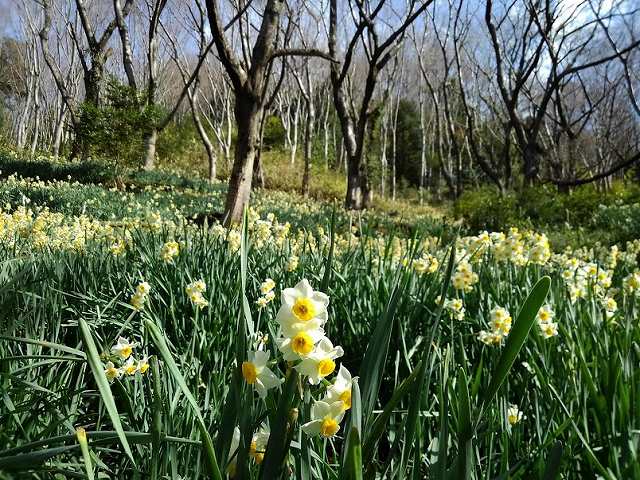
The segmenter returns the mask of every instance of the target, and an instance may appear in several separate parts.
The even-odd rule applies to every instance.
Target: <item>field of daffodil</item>
[[[310,206],[279,193],[258,197],[242,225],[227,230],[210,218],[196,225],[193,215],[221,202],[222,187],[205,190],[152,186],[130,191],[63,180],[43,181],[12,176],[0,188],[0,478],[237,479],[545,479],[640,479],[640,329],[637,318],[640,294],[639,243],[553,253],[545,234],[514,229],[460,237],[453,228],[397,229],[372,215],[332,214],[332,206]]]

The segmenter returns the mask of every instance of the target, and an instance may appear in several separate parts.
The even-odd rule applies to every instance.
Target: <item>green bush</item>
[[[112,79],[107,83],[105,105],[97,106],[86,103],[82,104],[80,111],[80,125],[77,133],[83,146],[83,154],[99,158],[108,159],[118,166],[128,166],[139,165],[143,154],[143,139],[150,126],[156,122],[160,112],[158,108],[146,106],[143,100],[143,93],[139,93],[127,86],[120,84],[116,79]]]
[[[520,225],[522,216],[518,210],[518,203],[515,194],[508,194],[501,196],[495,189],[488,187],[484,187],[476,190],[470,190],[463,193],[454,206],[454,212],[456,217],[464,219],[465,223],[470,229],[475,231],[484,230],[504,230],[506,225]]]
[[[5,178],[11,175],[16,174],[21,177],[38,178],[43,181],[64,180],[70,180],[77,181],[81,183],[104,183],[112,180],[115,175],[113,168],[106,164],[100,162],[90,161],[75,163],[56,163],[46,160],[27,160],[20,158],[14,158],[0,153],[0,178]]]
[[[286,133],[281,120],[277,115],[269,115],[265,122],[263,140],[263,148],[268,149],[283,147],[285,143]]]
[[[546,185],[529,188],[517,193],[510,193],[500,196],[496,190],[488,187],[467,191],[459,198],[454,207],[456,217],[464,219],[466,225],[472,230],[504,230],[512,226],[525,227],[535,226],[542,229],[563,227],[569,225],[576,227],[612,229],[618,229],[618,220],[607,221],[603,216],[610,206],[616,213],[610,216],[614,220],[621,206],[628,205],[640,202],[640,190],[637,186],[617,183],[607,192],[599,191],[595,185],[586,185],[575,189],[569,194],[559,192],[552,186]],[[621,238],[627,238],[627,234],[621,231]],[[622,209],[627,213],[632,209]]]

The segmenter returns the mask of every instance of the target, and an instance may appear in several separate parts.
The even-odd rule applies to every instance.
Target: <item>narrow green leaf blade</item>
[[[114,428],[118,435],[125,451],[131,461],[135,464],[131,450],[123,429],[115,402],[107,379],[104,373],[103,366],[99,354],[88,325],[84,319],[79,319],[79,325],[82,337],[86,350],[86,358],[94,377],[103,402],[108,413]]]
[[[525,342],[530,330],[535,322],[537,314],[545,299],[549,290],[551,281],[548,276],[544,276],[535,285],[525,301],[518,315],[515,323],[507,338],[506,344],[491,378],[489,386],[484,397],[483,407],[491,402],[506,378],[517,356]]]

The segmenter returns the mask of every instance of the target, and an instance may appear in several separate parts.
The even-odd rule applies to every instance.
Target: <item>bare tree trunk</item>
[[[41,117],[40,108],[40,97],[41,93],[39,88],[36,88],[34,95],[34,109],[33,113],[34,117],[34,124],[32,140],[30,151],[31,155],[34,155],[37,147],[40,133],[40,115]]]
[[[155,165],[156,147],[158,133],[157,128],[153,127],[144,135],[144,164],[143,168],[146,170],[153,170]]]
[[[391,129],[392,139],[392,158],[391,162],[392,168],[391,174],[392,190],[392,198],[395,202],[397,193],[397,122],[398,118],[400,98],[396,98],[396,102],[395,107],[392,111]]]
[[[63,102],[61,102],[60,111],[57,117],[57,122],[54,135],[54,140],[52,149],[52,153],[55,159],[59,156],[64,132],[64,126],[67,113],[67,109]]]
[[[300,106],[300,97],[298,96],[296,100],[296,105],[293,113],[293,117],[290,125],[291,129],[290,160],[291,165],[295,164],[298,142],[298,130]]]
[[[323,132],[324,138],[323,157],[326,171],[329,167],[328,150],[329,152],[329,133],[328,124],[329,112],[330,98],[330,94],[328,94],[327,102],[325,108],[323,119]]]
[[[235,147],[235,153],[234,164],[229,184],[229,189],[225,205],[225,223],[237,223],[242,217],[244,207],[248,204],[252,185],[254,163],[259,143],[260,121],[262,114],[262,106],[257,102],[253,101],[249,95],[243,95],[238,91],[235,104],[235,116],[237,128],[237,139]]]
[[[202,123],[199,113],[199,109],[197,101],[198,89],[198,85],[194,84],[193,89],[188,91],[187,95],[189,100],[192,117],[198,133],[207,154],[208,162],[208,178],[209,182],[215,182],[217,171],[217,158],[211,142]]]
[[[420,168],[419,191],[419,199],[421,205],[423,202],[424,186],[427,169],[426,163],[427,143],[427,129],[426,124],[423,93],[421,91],[419,95],[420,122],[421,142],[420,162],[421,168]]]
[[[302,190],[304,197],[309,197],[310,168],[312,143],[312,132],[314,127],[315,115],[315,111],[312,98],[307,103],[307,115],[304,136],[304,171],[302,185]]]
[[[385,114],[382,121],[381,128],[381,142],[382,140],[381,148],[381,187],[380,189],[381,193],[381,197],[385,198],[386,192],[386,175],[388,166],[387,153],[387,138],[388,134],[387,129],[387,115]]]
[[[370,201],[370,190],[366,165],[359,156],[349,156],[348,160],[347,177],[347,192],[345,204],[346,208],[352,210],[360,210],[366,207]]]

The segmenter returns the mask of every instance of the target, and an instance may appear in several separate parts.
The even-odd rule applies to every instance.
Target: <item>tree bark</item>
[[[158,132],[156,128],[152,128],[144,135],[144,149],[145,153],[144,162],[144,170],[152,170],[154,169],[156,150],[156,144],[157,140]]]
[[[304,136],[304,171],[302,183],[302,193],[306,199],[309,195],[310,171],[312,141],[312,132],[314,127],[315,117],[315,111],[312,98],[307,103],[307,115]]]
[[[243,211],[249,201],[252,184],[254,162],[259,145],[260,123],[262,112],[262,105],[247,92],[247,95],[237,94],[235,105],[235,116],[237,128],[237,138],[234,155],[234,162],[225,205],[225,213],[224,224],[237,223],[242,219]]]

